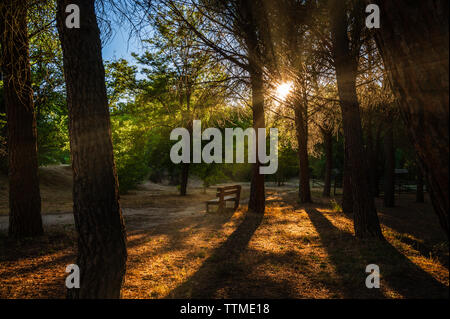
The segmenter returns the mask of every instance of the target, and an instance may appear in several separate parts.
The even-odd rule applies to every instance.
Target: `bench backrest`
[[[241,185],[232,185],[234,186],[218,187],[217,190],[216,196],[220,198],[221,200],[225,196],[236,194],[237,196],[235,197],[239,197],[240,195],[241,189]]]

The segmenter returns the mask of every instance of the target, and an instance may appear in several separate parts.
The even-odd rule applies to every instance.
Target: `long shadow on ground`
[[[247,212],[242,222],[238,227],[228,238],[222,245],[218,247],[210,257],[206,259],[198,271],[185,282],[170,292],[168,297],[175,298],[212,298],[219,289],[225,286],[226,282],[232,277],[235,271],[241,255],[245,250],[252,236],[263,220],[263,214],[256,214],[251,212]]]
[[[406,298],[448,298],[449,291],[447,287],[412,262],[387,242],[358,241],[349,233],[336,228],[322,213],[313,208],[308,208],[306,211],[312,223],[319,234],[322,243],[342,280],[344,296],[348,298],[385,298],[380,289],[367,289],[365,285],[366,274],[365,270],[367,265],[374,264],[380,266],[381,281],[380,286],[386,285]]]

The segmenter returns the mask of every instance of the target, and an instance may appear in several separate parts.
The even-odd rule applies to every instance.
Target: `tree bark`
[[[416,202],[421,203],[425,202],[424,201],[424,186],[423,175],[420,167],[418,167],[417,170],[417,175],[416,194]]]
[[[30,65],[27,20],[27,3],[23,1],[5,0],[0,5],[0,24],[1,60],[4,77],[4,90],[7,119],[8,141],[9,183],[9,237],[18,238],[43,235],[43,228],[41,214],[41,201],[38,174],[37,145],[36,116],[35,116],[31,83],[31,72]]]
[[[353,214],[353,197],[352,193],[351,172],[351,167],[348,154],[348,148],[346,140],[344,142],[344,165],[343,176],[342,187],[343,191],[342,200],[342,209],[345,214]]]
[[[365,238],[369,237],[383,239],[379,222],[373,198],[370,191],[366,157],[363,146],[362,130],[360,112],[356,92],[356,78],[358,62],[358,52],[351,52],[347,29],[348,30],[346,9],[343,1],[333,0],[331,10],[331,20],[332,48],[336,74],[338,90],[343,121],[344,134],[348,150],[348,158],[351,171],[351,177],[353,205],[355,236],[358,238]]]
[[[300,203],[308,203],[312,201],[311,199],[309,169],[309,164],[307,148],[308,138],[308,130],[306,121],[305,116],[305,111],[301,103],[297,103],[295,110],[295,117],[296,133],[298,145],[299,167],[299,191],[298,195]]]
[[[329,131],[323,130],[324,150],[326,163],[325,168],[325,176],[324,181],[323,196],[326,197],[330,197],[331,186],[332,164],[333,161],[332,156],[333,156],[332,151],[332,133]]]
[[[373,156],[373,166],[374,164],[373,171],[374,176],[373,187],[373,193],[374,197],[379,197],[380,195],[380,191],[379,187],[380,181],[381,175],[380,177],[379,161],[379,157],[381,146],[381,136],[382,126],[380,123],[377,127],[376,135],[375,140],[375,146]]]
[[[374,137],[373,130],[372,121],[370,118],[369,120],[367,132],[367,151],[369,170],[369,176],[370,186],[371,192],[373,197],[379,197],[379,177],[380,179],[379,172],[378,155],[380,152],[380,133],[381,125],[377,125],[377,128]]]
[[[183,163],[182,165],[181,163],[180,189],[180,195],[182,196],[186,196],[187,192],[187,186],[188,182],[189,170],[190,164],[188,163]]]
[[[385,156],[384,175],[384,207],[395,207],[395,153],[394,146],[393,127],[393,123],[388,123],[384,139],[384,152]]]
[[[397,1],[377,0],[382,20],[381,28],[376,33],[377,46],[383,59],[392,88],[400,104],[400,109],[427,179],[431,199],[441,225],[448,237],[449,231],[449,72],[449,2],[445,0],[427,0],[416,2],[401,0]]]
[[[258,128],[265,128],[264,101],[264,97],[263,80],[261,72],[258,70],[253,70],[250,75],[251,76],[252,96],[253,126],[256,133],[256,150],[258,154]],[[264,214],[265,210],[265,176],[259,172],[260,164],[258,155],[256,157],[256,162],[253,166],[252,171],[252,175],[248,208],[254,212]]]
[[[258,18],[255,14],[255,5],[258,5],[254,1],[246,0],[239,2],[239,10],[241,13],[243,38],[246,46],[248,59],[248,69],[250,76],[250,82],[252,93],[253,129],[255,129],[256,137],[256,151],[258,155],[258,136],[259,138],[258,128],[265,128],[264,99],[264,81],[261,62],[263,53],[261,51],[260,39],[258,37]],[[256,162],[252,168],[252,175],[248,208],[256,213],[264,214],[265,210],[265,176],[259,172],[260,165],[259,156],[256,156]]]
[[[68,298],[119,298],[126,267],[127,256],[125,231],[119,199],[118,184],[113,153],[110,118],[106,91],[104,67],[102,61],[100,35],[94,8],[94,0],[57,0],[57,25],[62,46],[65,78],[66,82],[70,140],[74,184],[73,191],[75,224],[78,234],[78,249],[77,264],[80,269],[80,288],[68,290]],[[68,4],[77,4],[80,9],[80,29],[70,29],[65,27],[65,9]]]

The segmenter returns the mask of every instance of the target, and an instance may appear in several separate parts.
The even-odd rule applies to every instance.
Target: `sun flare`
[[[276,94],[277,98],[284,101],[286,98],[290,93],[292,89],[292,82],[286,82],[279,84],[276,88]]]

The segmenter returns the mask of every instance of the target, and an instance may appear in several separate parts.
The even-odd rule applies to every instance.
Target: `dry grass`
[[[448,298],[449,277],[448,266],[448,243],[439,226],[429,204],[416,204],[409,196],[401,196],[398,208],[379,210],[387,243],[377,243],[354,240],[352,218],[334,211],[331,201],[320,199],[316,194],[314,204],[300,205],[296,204],[296,193],[268,189],[267,208],[264,216],[247,213],[245,205],[235,212],[228,210],[223,213],[192,213],[176,215],[169,222],[155,226],[141,227],[143,215],[126,217],[129,256],[126,276],[122,292],[124,298]],[[53,227],[42,238],[13,243],[4,236],[0,237],[0,298],[61,298],[65,296],[64,282],[66,265],[75,262],[75,234],[72,228]],[[167,210],[183,212],[188,207],[199,207],[205,199],[212,198],[214,190],[209,190],[205,195],[201,189],[195,189],[186,199],[176,196],[173,189],[164,188],[157,190],[144,187],[122,198],[123,206],[137,208],[159,207],[162,213]],[[379,265],[381,274],[381,289],[367,289],[365,285],[365,266],[372,263]]]

